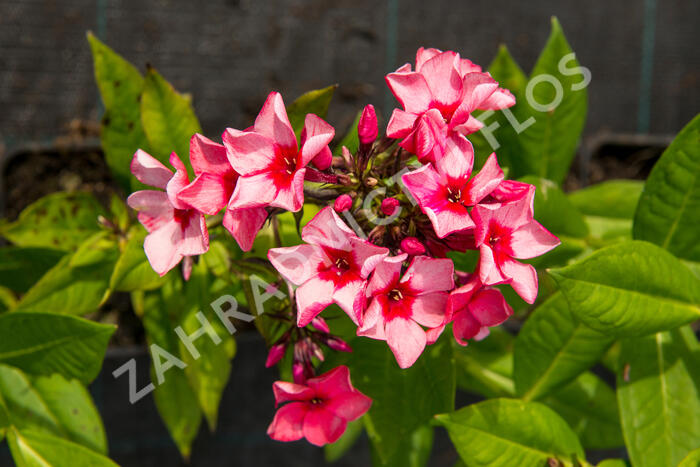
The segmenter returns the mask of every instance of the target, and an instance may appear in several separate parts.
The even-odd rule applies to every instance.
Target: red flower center
[[[401,291],[398,289],[394,289],[389,292],[388,296],[391,300],[395,301],[399,301],[403,299],[403,295]]]
[[[461,205],[461,200],[462,194],[461,189],[457,188],[449,187],[447,189],[447,200],[453,203],[460,203]]]

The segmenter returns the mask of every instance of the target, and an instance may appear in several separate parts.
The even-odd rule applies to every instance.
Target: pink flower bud
[[[319,316],[316,317],[311,320],[311,326],[315,328],[315,329],[324,333],[328,333],[331,331],[330,330],[325,320]]]
[[[398,200],[391,197],[389,197],[382,200],[381,207],[382,212],[386,215],[389,216],[393,215],[396,211],[400,204]]]
[[[336,199],[334,203],[334,210],[339,213],[349,210],[352,206],[353,201],[351,197],[347,194],[343,194]]]
[[[352,352],[352,348],[344,341],[335,337],[331,337],[326,341],[326,345],[333,350],[344,352]]]
[[[277,364],[283,357],[285,353],[286,347],[285,343],[281,343],[272,346],[269,351],[267,359],[265,365],[266,368],[269,368]]]
[[[378,127],[377,118],[374,107],[371,105],[367,105],[364,109],[358,124],[358,134],[361,145],[370,145],[376,140],[378,133]]]
[[[307,381],[307,377],[304,363],[299,362],[293,363],[292,369],[293,381],[297,384],[303,384]]]
[[[420,255],[426,252],[425,246],[415,237],[405,237],[401,242],[400,247],[402,251],[410,255]]]
[[[353,167],[354,162],[354,158],[347,147],[343,145],[341,153],[344,161],[347,167],[349,168]]]

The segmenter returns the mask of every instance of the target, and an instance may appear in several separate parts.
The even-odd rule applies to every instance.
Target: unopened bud
[[[352,207],[353,201],[351,197],[347,194],[342,194],[335,200],[334,205],[334,210],[339,213],[344,212],[348,210]]]
[[[352,168],[354,164],[354,158],[347,147],[343,146],[341,151],[342,157],[345,163],[348,168]]]
[[[292,367],[293,381],[297,384],[306,384],[307,377],[304,364],[300,362],[295,362]]]
[[[372,177],[368,177],[365,181],[365,185],[369,187],[372,187],[377,185],[378,181],[377,179]]]
[[[378,133],[378,126],[376,113],[374,107],[370,104],[365,107],[360,118],[358,125],[358,134],[361,145],[371,145],[376,140]]]
[[[420,255],[426,253],[426,248],[417,238],[413,237],[405,237],[401,242],[400,247],[402,251],[410,255]]]
[[[313,319],[312,320],[310,324],[313,327],[317,330],[324,333],[328,333],[331,331],[330,330],[325,320],[319,316],[318,316]]]
[[[285,343],[281,343],[272,346],[269,351],[267,359],[265,365],[266,368],[269,368],[277,364],[283,357],[285,353],[286,347]]]
[[[387,216],[393,215],[396,211],[400,204],[398,200],[392,197],[389,197],[382,200],[381,205],[381,209],[383,213]]]
[[[344,352],[352,352],[352,348],[344,341],[336,337],[331,337],[326,341],[326,345],[333,350]]]

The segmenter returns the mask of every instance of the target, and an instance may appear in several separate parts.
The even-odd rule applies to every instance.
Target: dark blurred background
[[[194,106],[206,135],[217,139],[225,127],[248,127],[271,89],[280,91],[288,104],[303,91],[339,83],[327,120],[343,133],[360,107],[372,102],[387,116],[395,103],[384,83],[384,74],[413,59],[419,46],[453,49],[486,68],[503,42],[528,75],[549,34],[551,15],[557,16],[580,63],[591,70],[588,119],[573,176],[567,183],[568,189],[612,177],[643,178],[666,143],[700,110],[700,0],[485,1],[415,0],[215,0],[201,1],[147,0],[0,0],[0,214],[12,218],[27,204],[50,191],[87,188],[99,194],[109,192],[112,185],[100,156],[98,136],[101,105],[92,72],[92,60],[84,32],[90,30],[143,71],[147,62],[155,66],[179,91],[192,93]],[[220,431],[213,436],[203,432],[195,445],[192,465],[315,465],[323,462],[321,452],[305,444],[284,445],[269,441],[264,433],[274,411],[270,385],[276,375],[263,369],[264,344],[249,334],[241,337],[231,382],[222,402]],[[134,354],[139,358],[139,371],[145,384],[148,378],[148,357],[137,346],[112,350],[102,375],[91,388],[106,423],[112,457],[127,466],[177,465],[181,462],[149,398],[129,407],[127,381],[115,381],[109,373]],[[457,458],[442,430],[434,443],[433,465],[451,465]],[[370,458],[366,439],[342,465],[366,465]],[[9,461],[5,452],[0,452],[0,466]]]

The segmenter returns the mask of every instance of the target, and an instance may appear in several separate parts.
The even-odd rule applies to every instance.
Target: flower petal
[[[235,209],[261,207],[268,206],[274,200],[277,193],[277,188],[275,184],[275,180],[267,173],[260,173],[252,176],[241,176],[238,180],[232,196],[228,205],[228,209]]]
[[[294,148],[296,153],[297,146],[297,142],[295,134],[289,121],[286,109],[281,95],[277,92],[271,92],[268,97],[255,121],[254,128],[256,132],[265,136],[279,145],[286,148]]]
[[[453,334],[457,343],[463,346],[467,344],[466,340],[471,339],[478,335],[482,327],[478,321],[473,317],[469,311],[465,309],[466,310],[461,311],[455,315],[453,323]]]
[[[531,265],[521,263],[511,258],[505,257],[501,264],[501,270],[505,276],[513,280],[509,283],[515,291],[525,301],[530,304],[534,303],[536,299],[538,291],[538,278],[535,268]]]
[[[356,391],[352,392],[347,392],[337,395],[325,404],[325,408],[339,417],[347,421],[356,420],[369,410],[372,403],[372,399],[359,392]]]
[[[500,291],[496,289],[486,289],[478,292],[473,298],[471,302],[468,306],[469,311],[476,320],[483,326],[495,326],[500,324],[507,320],[512,314],[513,310],[508,304]]]
[[[189,184],[189,178],[186,166],[184,165],[175,152],[172,152],[170,156],[170,164],[176,168],[176,172],[166,185],[166,191],[173,207],[181,210],[188,209],[190,206],[178,198],[178,194],[183,188]]]
[[[229,128],[223,133],[222,138],[227,151],[227,155],[230,163],[238,174],[248,176],[255,175],[267,170],[275,162],[276,152],[274,141],[260,133],[252,132],[243,132]]]
[[[496,154],[492,153],[478,173],[469,181],[463,194],[463,198],[465,205],[474,206],[493,191],[504,179],[504,174],[497,162]]]
[[[196,176],[205,173],[216,174],[222,176],[228,175],[235,172],[229,162],[227,155],[225,146],[217,143],[200,134],[194,134],[190,141],[190,162]]]
[[[386,76],[386,81],[389,87],[406,112],[415,113],[422,113],[428,109],[432,100],[431,91],[423,75],[416,72],[401,72],[399,73],[391,73]]]
[[[263,208],[248,208],[246,209],[227,209],[224,215],[223,222],[224,227],[230,232],[240,247],[244,251],[249,251],[252,247],[257,234],[264,224],[268,216],[267,211]]]
[[[480,256],[479,263],[479,278],[484,285],[493,285],[508,282],[508,277],[501,272],[500,264],[497,264],[493,250],[486,244],[484,244],[479,247]]]
[[[313,159],[313,164],[320,170],[325,170],[332,166],[333,159],[332,152],[328,146],[325,146]]]
[[[330,206],[318,212],[303,228],[301,238],[308,243],[346,251],[350,250],[350,238],[357,237],[354,233],[339,217]]]
[[[132,193],[127,199],[128,206],[138,211],[138,219],[144,226],[149,233],[154,231],[173,220],[173,215],[174,211],[166,193],[162,191],[148,190],[143,190]]]
[[[166,223],[156,230],[147,235],[144,241],[144,249],[148,260],[155,272],[162,276],[176,266],[182,259],[183,255],[179,253],[178,243],[181,236],[181,229],[178,223],[172,221]]]
[[[302,136],[302,140],[300,153],[301,159],[301,166],[304,167],[314,159],[317,155],[323,151],[332,140],[335,134],[334,128],[318,116],[313,114],[307,114],[305,118],[305,124]]]
[[[474,150],[472,145],[464,136],[457,134],[451,134],[446,140],[445,152],[443,157],[437,160],[436,165],[437,172],[447,177],[450,182],[466,182],[472,171],[474,160]]]
[[[387,322],[385,329],[387,342],[395,357],[400,367],[404,369],[413,365],[423,351],[426,345],[426,335],[424,330],[415,321],[400,317],[396,317]]]
[[[364,306],[364,294],[366,283],[364,280],[356,280],[347,283],[333,292],[333,300],[351,319],[357,326],[360,323],[363,304]]]
[[[455,52],[447,51],[436,55],[423,63],[421,67],[420,72],[424,77],[435,101],[444,106],[449,107],[455,106],[461,95],[462,87],[462,81],[457,67],[459,64],[459,57]]]
[[[209,248],[209,240],[208,233],[204,216],[194,211],[189,211],[189,218],[186,222],[182,224],[181,233],[181,237],[178,242],[178,252],[184,256],[200,255],[206,253]]]
[[[386,293],[391,288],[398,283],[402,266],[402,262],[406,259],[407,255],[403,254],[395,257],[387,257],[380,263],[376,267],[371,277],[365,294],[369,297]]]
[[[400,139],[404,138],[410,134],[418,117],[418,115],[404,111],[400,109],[394,109],[386,130],[386,135],[391,138]]]
[[[349,368],[343,364],[325,373],[314,378],[310,378],[307,383],[315,392],[320,397],[324,399],[329,399],[338,394],[356,390],[351,385]]]
[[[308,411],[309,404],[302,402],[293,402],[284,406],[277,411],[272,422],[268,428],[267,433],[274,440],[287,442],[299,440],[304,437],[303,426],[304,420]]]
[[[228,202],[234,189],[234,185],[228,184],[224,178],[217,174],[204,172],[200,174],[195,180],[181,190],[177,195],[179,200],[194,208],[199,211],[209,215],[214,215],[220,211]]]
[[[303,425],[303,430],[304,436],[312,445],[321,446],[337,441],[345,430],[347,426],[347,421],[337,416],[332,412],[323,408],[312,407],[307,413]]]
[[[165,189],[168,182],[174,173],[156,159],[141,149],[138,149],[133,156],[130,166],[132,174],[141,182],[147,185],[163,189]]]
[[[291,401],[304,401],[313,399],[315,396],[315,391],[311,388],[307,386],[290,382],[282,381],[277,381],[273,383],[273,392],[276,404],[280,404]]]
[[[281,182],[279,178],[276,181],[278,190],[276,196],[269,204],[272,206],[281,208],[289,211],[296,212],[300,210],[304,202],[304,194],[303,190],[304,178],[306,173],[306,169],[295,170],[293,177],[289,178],[287,183]]]
[[[379,295],[372,300],[363,315],[363,317],[357,331],[357,335],[360,336],[368,337],[379,340],[385,340],[385,321],[382,312],[384,308],[388,307],[387,298],[383,295]]]
[[[296,285],[302,284],[317,275],[318,268],[323,262],[323,254],[321,249],[315,245],[302,244],[297,246],[277,248],[273,248],[268,251],[268,258],[277,271],[288,280]]]
[[[419,296],[414,299],[411,306],[412,313],[411,318],[421,325],[430,328],[437,327],[444,324],[446,315],[446,307],[448,296],[447,292],[439,292],[437,293],[431,293]]]
[[[414,258],[409,267],[402,277],[401,282],[407,284],[411,289],[419,294],[424,294],[443,291],[450,291],[454,286],[454,266],[452,260],[447,258],[438,259],[425,256],[419,256]]]
[[[309,324],[314,317],[315,317],[328,306],[333,303],[332,297],[335,287],[333,282],[323,280],[317,277],[313,277],[297,288],[295,293],[298,311],[297,318],[297,327],[303,327]]]
[[[539,256],[551,250],[560,244],[560,240],[535,220],[528,223],[512,232],[508,244],[508,255],[519,259],[527,259]]]

